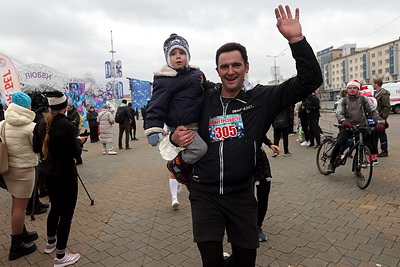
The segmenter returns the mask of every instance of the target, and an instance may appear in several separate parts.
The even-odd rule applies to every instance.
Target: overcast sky
[[[282,56],[276,57],[276,64],[281,67],[281,71],[284,77],[289,77],[295,74],[294,65],[287,42],[280,34],[276,27],[274,8],[281,4],[288,4],[293,8],[300,7],[300,21],[305,35],[315,52],[331,46],[338,47],[347,43],[356,43],[358,47],[370,47],[397,39],[400,35],[400,1],[396,0],[378,2],[369,0],[305,1],[245,0],[247,1],[205,0],[200,1],[154,0],[108,1],[102,0],[13,0],[2,6],[1,17],[3,22],[0,34],[0,50],[19,63],[42,63],[70,76],[81,77],[87,72],[91,73],[100,84],[105,84],[104,71],[104,62],[111,59],[110,31],[113,31],[115,58],[122,61],[124,82],[126,77],[152,81],[153,71],[165,64],[162,44],[171,33],[176,33],[188,39],[192,58],[190,63],[201,67],[209,80],[219,81],[215,68],[215,52],[222,44],[232,41],[239,42],[247,47],[250,65],[249,79],[253,82],[267,83],[273,79],[271,68],[274,64],[273,56],[277,55],[284,51]]]

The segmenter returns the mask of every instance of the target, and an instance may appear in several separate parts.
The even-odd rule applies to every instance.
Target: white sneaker
[[[112,149],[109,149],[108,154],[111,155],[117,155],[117,152]]]
[[[173,199],[171,205],[172,208],[174,209],[178,209],[179,207],[179,203],[177,199]]]
[[[47,243],[44,250],[45,253],[48,254],[52,253],[56,248],[56,242],[52,244]]]
[[[80,254],[65,253],[64,257],[61,259],[55,258],[54,261],[54,267],[62,266],[66,266],[71,265],[77,262],[80,258]]]
[[[103,150],[102,154],[105,155],[107,154],[107,151],[105,150]]]
[[[305,141],[300,144],[302,146],[309,146],[310,144],[310,142],[309,141]]]

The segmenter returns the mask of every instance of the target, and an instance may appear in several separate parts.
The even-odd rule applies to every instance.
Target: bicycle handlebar
[[[352,125],[351,128],[346,129],[346,130],[350,130],[354,132],[362,131],[371,132],[369,131],[374,131],[375,129],[375,127],[368,126]],[[334,126],[339,128],[344,127],[340,124],[334,124]]]

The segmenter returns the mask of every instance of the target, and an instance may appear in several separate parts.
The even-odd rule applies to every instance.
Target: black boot
[[[22,242],[27,243],[34,241],[37,239],[38,239],[38,234],[34,231],[31,232],[27,231],[25,226],[24,224],[22,238]]]
[[[31,254],[33,252],[37,250],[35,243],[31,242],[30,243],[26,243],[22,242],[22,234],[18,235],[11,235],[12,240],[9,255],[9,259],[10,261],[15,260],[25,255]]]

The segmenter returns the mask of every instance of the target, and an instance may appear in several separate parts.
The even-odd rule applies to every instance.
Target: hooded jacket
[[[206,81],[204,73],[196,67],[190,66],[186,68],[176,70],[166,65],[160,71],[154,72],[153,92],[147,108],[145,123],[145,130],[146,135],[156,132],[162,132],[164,124],[171,127],[176,127],[180,125],[186,125],[199,122],[202,106],[202,97],[205,85],[208,87],[214,85]]]
[[[290,45],[294,59],[296,60],[297,76],[279,85],[268,86],[256,85],[252,90],[246,91],[242,90],[235,98],[229,100],[221,98],[221,85],[216,85],[213,89],[205,91],[203,101],[203,109],[199,125],[199,133],[201,137],[208,145],[207,155],[194,164],[193,175],[190,179],[189,185],[191,189],[218,194],[227,194],[249,190],[253,187],[253,175],[256,162],[256,152],[261,146],[264,135],[269,124],[280,111],[294,104],[313,92],[322,84],[322,75],[319,65],[311,48],[307,41],[304,39]],[[208,131],[213,127],[211,118],[223,115],[229,115],[243,122],[242,134],[234,138],[227,138],[219,142],[214,142],[214,136]]]
[[[103,109],[99,114],[97,118],[97,122],[99,123],[100,129],[100,133],[99,138],[102,143],[109,143],[113,142],[113,130],[112,126],[115,122],[115,120],[113,114],[107,109]]]
[[[35,113],[28,109],[20,106],[14,103],[11,103],[5,112],[5,120],[0,123],[0,129],[5,122],[5,133],[9,159],[9,166],[17,168],[26,168],[33,167],[38,165],[38,157],[36,153],[34,153],[32,145],[33,131],[35,124],[33,121],[35,117]]]

